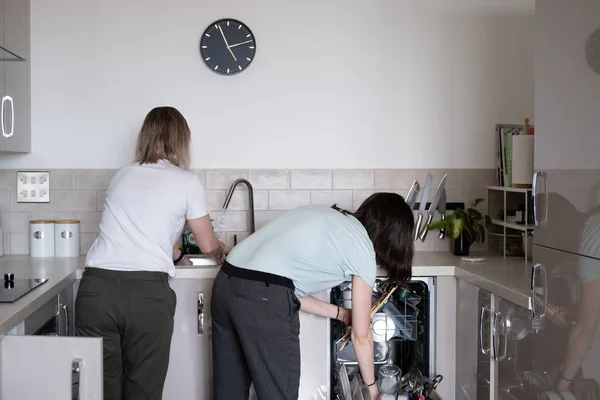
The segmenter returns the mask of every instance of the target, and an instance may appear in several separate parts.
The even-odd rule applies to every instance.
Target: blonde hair
[[[150,111],[145,118],[137,139],[136,150],[136,157],[135,161],[140,164],[151,164],[163,159],[183,169],[188,169],[190,162],[190,152],[191,132],[186,120],[178,110],[172,107],[163,106],[154,108]]]

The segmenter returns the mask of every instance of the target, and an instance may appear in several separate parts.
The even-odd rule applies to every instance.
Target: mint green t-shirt
[[[227,257],[227,261],[236,267],[274,274],[289,278],[294,282],[297,297],[302,297],[331,288],[357,275],[372,287],[375,282],[377,268],[374,247],[363,225],[353,216],[344,214],[325,205],[310,205],[294,209],[279,216],[234,247]]]

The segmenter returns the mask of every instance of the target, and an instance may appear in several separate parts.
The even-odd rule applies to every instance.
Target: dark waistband
[[[278,286],[282,286],[295,291],[295,288],[292,279],[269,273],[236,267],[225,260],[220,270],[231,277],[261,282],[265,283],[267,286],[271,284]]]
[[[154,271],[120,271],[91,267],[86,267],[82,275],[85,276],[117,280],[136,280],[153,281],[168,282],[169,276],[167,273]]]

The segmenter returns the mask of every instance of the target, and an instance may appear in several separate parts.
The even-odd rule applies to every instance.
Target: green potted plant
[[[469,255],[470,247],[474,242],[483,243],[485,239],[485,231],[490,230],[492,222],[490,217],[481,213],[476,207],[485,200],[484,199],[476,199],[471,207],[466,210],[458,208],[451,214],[445,217],[445,219],[431,223],[428,227],[429,230],[443,230],[454,239],[454,254],[458,256],[464,256]]]

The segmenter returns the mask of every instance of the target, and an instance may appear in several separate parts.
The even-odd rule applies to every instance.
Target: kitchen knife
[[[419,237],[421,226],[425,212],[426,205],[431,185],[432,175],[428,173],[425,184],[418,212],[417,220],[415,225],[414,240],[416,241]]]
[[[413,209],[416,202],[417,197],[419,193],[420,187],[419,183],[415,180],[412,185],[407,195],[405,200],[406,202],[409,206],[411,210]]]
[[[442,192],[442,193],[438,207],[438,212],[440,215],[442,221],[444,221],[446,217],[446,192],[445,187]],[[439,232],[438,237],[440,239],[444,239],[445,237],[445,228],[441,228]]]
[[[447,174],[445,174],[441,180],[437,188],[433,199],[427,212],[427,220],[423,227],[422,231],[419,234],[419,239],[424,242],[426,237],[429,230],[428,227],[431,223],[434,215],[437,208],[443,191],[445,186],[445,182],[447,178]]]

